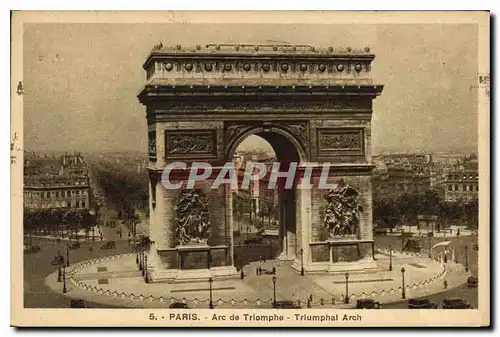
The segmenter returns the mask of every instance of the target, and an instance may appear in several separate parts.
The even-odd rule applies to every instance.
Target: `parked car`
[[[411,239],[408,239],[405,245],[402,250],[405,251],[415,252],[419,253],[422,249],[423,248],[421,243],[419,240],[409,238]]]
[[[70,250],[71,249],[78,249],[80,248],[80,244],[79,242],[75,242],[69,245]]]
[[[86,304],[85,300],[80,299],[70,300],[70,307],[73,308],[87,308],[87,304]]]
[[[25,245],[24,248],[24,252],[27,253],[36,253],[40,251],[41,250],[40,246],[36,245]]]
[[[437,309],[437,304],[434,303],[425,298],[423,299],[410,299],[408,302],[408,309]]]
[[[387,235],[387,229],[385,228],[375,228],[374,230],[374,234],[377,235]]]
[[[372,299],[362,299],[358,300],[355,308],[358,309],[379,309],[381,308],[381,304],[380,303],[375,301]]]
[[[116,246],[114,241],[108,241],[110,242],[106,242],[103,246],[102,244],[101,249],[112,249],[116,248]]]
[[[187,309],[189,309],[189,307],[186,303],[178,302],[174,302],[176,303],[172,303],[169,307],[170,308]]]
[[[64,264],[64,258],[61,254],[61,256],[55,256],[53,260],[51,262],[52,265],[59,265]]]
[[[467,287],[477,287],[478,285],[478,278],[473,276],[471,276],[467,278]]]
[[[276,301],[276,302],[272,304],[272,307],[276,309],[297,309],[302,307],[299,304],[295,303],[292,301],[282,300],[284,301]]]
[[[442,301],[442,308],[445,309],[472,309],[472,307],[465,299],[457,298],[452,298],[450,299],[446,299]]]
[[[253,244],[262,244],[264,240],[264,238],[262,237],[256,237],[252,238],[244,240],[244,244],[246,245]]]

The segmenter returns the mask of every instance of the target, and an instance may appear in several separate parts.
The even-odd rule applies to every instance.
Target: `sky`
[[[322,47],[334,46],[369,47],[376,57],[372,64],[372,73],[374,81],[385,86],[381,96],[374,100],[372,123],[372,145],[374,153],[388,151],[473,151],[477,149],[477,89],[470,89],[477,81],[477,26],[470,24],[373,24],[369,25],[321,24],[313,25],[195,24],[107,24],[39,23],[25,25],[24,38],[24,149],[36,151],[147,151],[147,129],[145,107],[140,104],[136,96],[145,82],[145,73],[142,66],[154,44],[161,42],[165,45],[204,45],[210,43],[279,43],[307,44]],[[254,138],[246,142],[244,147],[260,147]]]

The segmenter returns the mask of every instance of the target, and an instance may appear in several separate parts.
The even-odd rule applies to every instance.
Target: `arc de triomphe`
[[[165,47],[159,45],[154,47],[143,66],[147,75],[146,83],[138,98],[146,106],[149,142],[150,236],[152,243],[148,257],[149,280],[172,282],[230,277],[235,277],[233,230],[232,189],[225,184],[215,189],[208,187],[224,164],[231,161],[238,145],[250,135],[259,135],[271,144],[279,161],[283,163],[297,162],[299,174],[312,165],[313,189],[293,189],[280,191],[279,231],[282,244],[280,259],[289,260],[294,269],[308,273],[367,269],[376,267],[373,260],[371,131],[372,101],[383,91],[383,86],[372,82],[371,64],[375,57],[367,47],[362,50],[327,48],[323,49],[302,45],[210,45],[188,48],[179,46]],[[212,164],[213,172],[205,183],[189,189],[166,189],[161,181],[163,170],[167,164],[174,162],[201,162]],[[330,163],[328,182],[337,186],[332,191],[316,188],[322,163]],[[170,182],[186,182],[188,171],[180,168],[170,171]]]

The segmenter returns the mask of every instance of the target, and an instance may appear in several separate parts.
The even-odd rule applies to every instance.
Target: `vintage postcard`
[[[12,12],[12,133],[11,137],[12,221],[12,321],[13,326],[290,327],[490,326],[489,113],[490,91],[490,12],[20,12]]]

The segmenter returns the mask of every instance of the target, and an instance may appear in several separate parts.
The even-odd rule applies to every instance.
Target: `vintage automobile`
[[[79,249],[80,247],[80,243],[78,242],[73,242],[75,243],[71,243],[69,246],[70,249]]]
[[[87,308],[87,304],[86,304],[85,300],[79,299],[75,299],[70,301],[70,307],[73,308]]]
[[[408,302],[408,309],[437,309],[438,305],[434,303],[425,298],[421,299],[410,299]]]
[[[405,245],[402,250],[405,251],[407,251],[419,253],[422,249],[423,248],[421,243],[422,242],[416,239],[410,239],[412,238],[408,239]]]
[[[252,238],[244,240],[244,244],[246,245],[255,244],[262,244],[264,242],[264,238],[262,237],[256,237]]]
[[[387,235],[387,229],[385,228],[378,227],[374,228],[374,235]]]
[[[102,244],[101,249],[112,249],[116,248],[116,245],[114,241],[110,241],[106,242],[103,246]]]
[[[186,303],[178,302],[174,302],[176,303],[172,303],[169,307],[170,308],[185,309],[189,309],[189,307]]]
[[[474,287],[478,287],[478,278],[473,276],[471,276],[467,278],[467,287],[473,288]]]
[[[277,301],[273,303],[272,302],[272,307],[276,309],[297,309],[302,307],[296,303],[295,303],[292,301],[283,300],[281,301]]]
[[[40,251],[40,246],[36,245],[25,245],[24,248],[24,252],[27,253],[36,253]]]
[[[64,258],[61,254],[60,256],[55,256],[54,258],[51,262],[52,265],[59,265],[64,264]]]
[[[444,299],[442,302],[442,308],[445,309],[472,309],[472,307],[465,299],[457,298],[452,298],[450,299]]]
[[[372,299],[362,299],[358,300],[355,308],[358,309],[379,309],[381,308],[381,304],[380,303],[375,301]]]

